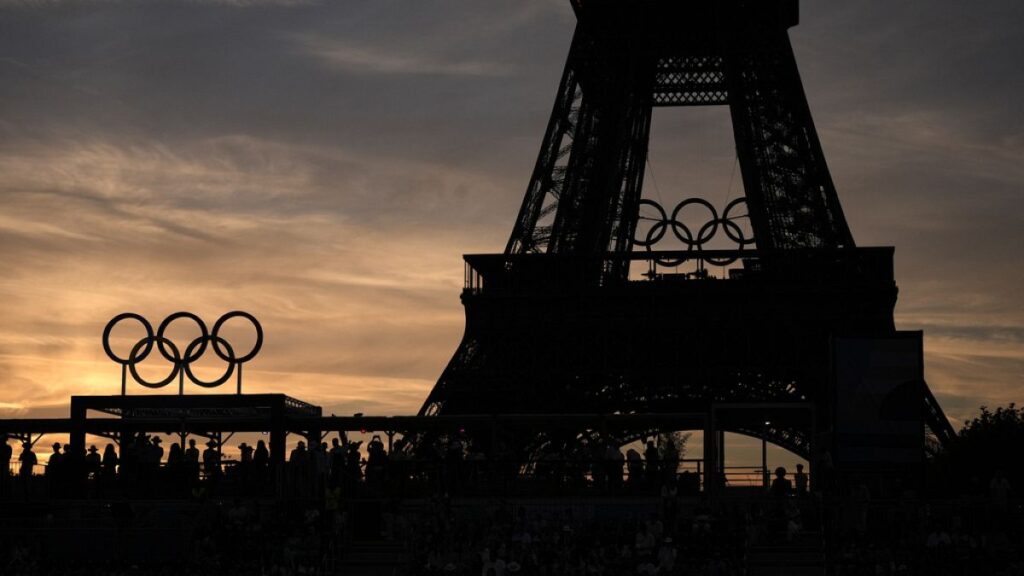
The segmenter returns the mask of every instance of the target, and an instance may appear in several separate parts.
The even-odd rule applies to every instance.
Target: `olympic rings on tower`
[[[159,325],[155,333],[147,318],[135,313],[122,313],[110,320],[103,331],[103,349],[110,359],[126,368],[136,382],[145,387],[155,389],[162,388],[181,376],[185,376],[196,385],[206,388],[215,388],[227,382],[238,369],[240,391],[241,366],[255,357],[261,349],[263,342],[263,328],[255,317],[244,311],[233,311],[222,315],[214,324],[211,332],[202,319],[189,312],[177,312],[166,317]],[[227,321],[239,317],[248,320],[255,329],[256,339],[252,349],[239,357],[231,344],[219,334]],[[119,357],[112,349],[110,343],[111,332],[121,321],[134,321],[142,325],[147,335],[134,344],[127,358]],[[208,347],[213,350],[214,354],[228,365],[221,377],[208,381],[203,380],[194,373],[192,365],[206,353]],[[162,380],[148,381],[138,373],[137,365],[148,357],[155,350],[171,365],[169,373]],[[165,335],[170,325],[182,319],[190,321],[199,328],[200,336],[183,346],[175,343]]]
[[[754,237],[747,237],[743,228],[735,221],[749,217],[747,213],[733,215],[733,211],[746,206],[746,199],[742,197],[729,202],[720,218],[713,205],[701,198],[688,198],[677,204],[670,217],[661,205],[654,201],[646,199],[640,201],[639,205],[653,208],[657,216],[638,216],[638,220],[647,220],[653,222],[644,237],[634,237],[633,243],[651,252],[653,246],[663,240],[668,230],[685,246],[687,251],[701,251],[718,233],[720,228],[728,239],[736,243],[740,252],[755,242]],[[709,219],[695,232],[682,221],[681,214],[691,206],[700,207],[709,212]],[[707,261],[716,265],[726,265],[736,261],[738,257],[707,257]],[[656,260],[658,264],[666,266],[677,266],[687,258],[663,258]]]

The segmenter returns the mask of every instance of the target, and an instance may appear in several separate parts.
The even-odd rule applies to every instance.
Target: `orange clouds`
[[[458,300],[462,271],[459,250],[473,242],[454,231],[382,230],[355,223],[343,212],[331,214],[290,208],[314,187],[303,175],[311,166],[287,159],[289,150],[244,140],[201,144],[182,153],[156,145],[121,147],[91,142],[4,156],[0,165],[6,175],[0,233],[5,238],[3,258],[10,273],[0,284],[4,322],[0,329],[1,413],[31,414],[38,407],[64,404],[70,394],[105,394],[119,391],[119,368],[103,356],[99,336],[105,321],[122,310],[137,311],[157,323],[168,313],[182,309],[196,312],[210,322],[229,309],[251,310],[268,332],[264,351],[245,371],[245,391],[282,391],[347,412],[407,413],[416,410],[462,334],[462,317]]]

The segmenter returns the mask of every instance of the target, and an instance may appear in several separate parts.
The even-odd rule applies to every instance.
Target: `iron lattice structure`
[[[754,233],[761,249],[844,248],[854,247],[811,117],[786,30],[797,23],[796,1],[752,2],[647,2],[641,5],[614,0],[574,2],[578,23],[542,147],[505,253],[603,254],[630,251],[641,197],[653,106],[728,105]]]
[[[831,341],[836,334],[891,335],[897,290],[892,275],[892,248],[856,249],[831,179],[800,80],[787,30],[798,23],[797,0],[648,1],[572,0],[578,22],[537,162],[504,254],[467,256],[465,303],[467,323],[463,341],[422,408],[420,414],[571,413],[641,413],[701,411],[716,403],[789,403],[815,406],[818,418],[777,419],[770,427],[755,421],[722,422],[728,429],[762,437],[807,456],[814,431],[828,429]],[[634,252],[650,243],[636,238],[652,113],[654,106],[729,106],[753,239],[742,239],[738,251],[711,253],[662,211],[661,221],[690,246],[683,253]],[[933,429],[951,430],[927,389]],[[687,263],[697,269],[690,275],[665,274],[659,265]],[[706,264],[737,263],[719,280],[707,274]],[[638,260],[649,267],[643,281],[629,277]],[[561,441],[538,433],[533,446]],[[703,230],[730,229],[724,217]]]

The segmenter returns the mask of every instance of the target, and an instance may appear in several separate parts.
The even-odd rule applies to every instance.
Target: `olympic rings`
[[[214,344],[214,349],[220,357],[228,362],[228,366],[226,372],[219,378],[213,381],[207,382],[202,380],[195,376],[191,369],[191,363],[184,363],[184,369],[190,380],[201,387],[210,388],[214,388],[219,386],[227,381],[233,373],[236,361],[232,348],[227,342],[218,336],[209,336],[204,338],[198,338],[190,343],[185,353],[185,358],[190,357],[190,353],[197,344],[205,349],[207,339],[211,340]],[[221,341],[228,351],[227,358],[218,351],[217,341]]]
[[[155,332],[147,319],[137,313],[121,313],[109,321],[103,332],[103,349],[110,359],[128,369],[133,379],[142,386],[155,389],[168,385],[182,374],[195,384],[205,388],[215,388],[227,382],[238,368],[240,378],[241,365],[253,359],[261,350],[263,342],[263,329],[257,319],[249,313],[241,311],[232,311],[223,315],[215,322],[211,332],[200,317],[188,312],[177,312],[166,317]],[[256,340],[251,350],[237,357],[232,345],[219,334],[227,321],[238,317],[248,320],[256,331]],[[115,326],[125,320],[133,320],[141,324],[147,334],[132,347],[127,359],[116,355],[110,345],[110,335]],[[203,356],[208,346],[213,349],[215,355],[227,363],[227,367],[222,376],[210,381],[205,381],[196,376],[191,365]],[[160,356],[171,364],[171,370],[165,378],[157,381],[148,381],[139,374],[137,365],[148,357],[155,347]],[[186,319],[196,324],[201,335],[193,340],[183,349],[164,335],[169,326],[179,319]]]
[[[115,362],[126,366],[131,361],[128,359],[122,359],[116,356],[109,344],[109,339],[110,333],[115,325],[125,319],[133,319],[141,323],[147,332],[147,337],[144,339],[147,343],[145,349],[138,358],[140,361],[148,355],[152,348],[152,340],[154,336],[153,330],[150,324],[145,318],[138,314],[132,313],[123,313],[116,316],[106,325],[103,335],[103,345],[105,353]]]
[[[208,337],[208,331],[204,322],[197,315],[187,312],[177,312],[170,315],[163,320],[160,325],[157,332],[158,341],[157,345],[161,354],[167,360],[172,361],[164,348],[162,340],[166,330],[173,322],[179,318],[187,318],[193,321],[199,328],[202,335],[199,339],[201,342],[201,347],[196,352],[194,357],[186,351],[185,359],[190,363],[202,355],[206,349],[206,344]],[[191,351],[192,347],[191,344],[186,350]]]
[[[652,247],[663,239],[670,228],[677,239],[685,245],[687,251],[702,251],[705,247],[721,230],[728,239],[736,243],[739,251],[755,243],[755,239],[746,235],[743,228],[735,221],[750,217],[747,213],[733,214],[741,205],[746,207],[746,199],[741,197],[730,202],[720,217],[712,204],[702,198],[688,198],[679,203],[669,216],[661,205],[651,200],[644,199],[639,202],[639,206],[649,206],[657,212],[655,217],[646,217],[638,214],[638,220],[648,220],[654,222],[643,237],[634,237],[634,244],[645,248],[648,252],[652,251]],[[696,235],[682,220],[681,215],[689,206],[701,206],[709,212],[710,216],[706,223],[697,230]],[[717,265],[727,265],[736,261],[738,256],[723,256],[721,257],[706,257],[707,262]],[[656,258],[656,263],[663,266],[676,266],[687,260],[687,256],[677,258]]]
[[[170,340],[161,336],[152,337],[148,337],[141,340],[134,346],[129,356],[130,361],[127,365],[133,377],[140,385],[153,389],[162,388],[174,380],[178,375],[181,369],[181,357],[177,346]],[[137,355],[140,348],[144,345],[151,348],[154,341],[157,341],[162,353],[166,357],[166,349],[162,346],[166,343],[170,348],[173,353],[172,362],[172,369],[169,375],[165,378],[157,382],[150,382],[144,379],[138,372],[136,366],[140,360]]]

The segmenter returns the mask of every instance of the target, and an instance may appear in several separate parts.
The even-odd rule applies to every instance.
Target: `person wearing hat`
[[[21,479],[23,492],[26,502],[29,498],[31,493],[30,488],[30,479],[33,472],[33,468],[37,463],[37,456],[32,450],[32,443],[27,441],[22,444],[23,451],[19,456],[20,466],[19,475]]]
[[[220,453],[216,448],[217,444],[212,438],[206,442],[207,447],[203,452],[203,467],[205,475],[209,479],[219,477],[220,469]]]
[[[239,446],[240,456],[240,464],[247,466],[252,463],[253,457],[253,453],[254,449],[246,443],[242,442]]]
[[[239,463],[236,470],[243,480],[247,480],[251,473],[253,457],[253,447],[249,446],[246,442],[242,442],[239,446],[239,451],[240,455],[239,459]]]
[[[161,445],[162,439],[158,436],[152,436],[151,443],[149,449],[150,454],[148,459],[154,474],[157,472],[164,455],[164,450]]]
[[[29,478],[32,474],[33,468],[37,463],[37,456],[32,450],[32,443],[27,441],[22,444],[23,451],[19,456],[19,459],[21,465],[19,473],[22,478]]]
[[[64,454],[61,452],[62,446],[60,442],[54,442],[52,445],[53,452],[49,457],[45,471],[45,475],[47,480],[48,488],[51,493],[55,493],[58,487],[59,477],[63,473]]]
[[[93,478],[98,478],[101,465],[101,458],[98,449],[95,445],[91,445],[88,449],[88,453],[85,458],[86,469],[86,473]]]

